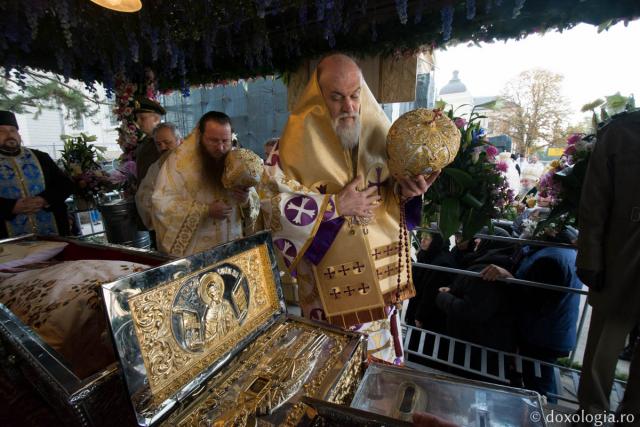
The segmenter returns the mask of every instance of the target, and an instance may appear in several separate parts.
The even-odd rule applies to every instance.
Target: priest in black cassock
[[[0,239],[31,233],[43,235],[68,235],[70,230],[65,200],[72,193],[73,183],[57,166],[48,154],[21,146],[22,142],[16,117],[12,112],[0,110]]]

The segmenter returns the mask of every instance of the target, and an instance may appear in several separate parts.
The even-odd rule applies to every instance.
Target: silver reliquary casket
[[[68,238],[35,236],[31,235],[0,241],[0,263],[4,264],[18,252],[33,254],[37,248],[45,248],[48,260],[21,266],[18,272],[0,274],[0,426],[42,425],[91,426],[135,425],[135,421],[113,348],[102,305],[99,298],[99,285],[138,269],[156,267],[172,259],[156,253],[114,245],[99,245]],[[104,267],[96,273],[95,266]]]
[[[137,420],[140,425],[216,426],[237,425],[297,425],[305,416],[305,406],[300,402],[303,395],[339,403],[348,403],[360,378],[367,346],[361,335],[287,316],[274,252],[269,233],[260,233],[102,286],[104,302],[119,359]]]
[[[514,426],[541,427],[545,425],[542,406],[539,394],[531,391],[441,375],[377,364],[372,364],[368,368],[351,403],[352,408],[403,422],[411,422],[413,412],[426,412],[461,426],[473,427],[496,426]]]

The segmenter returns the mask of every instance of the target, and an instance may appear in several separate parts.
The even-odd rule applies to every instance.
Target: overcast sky
[[[523,71],[534,68],[544,68],[563,75],[563,93],[568,99],[574,114],[573,121],[578,121],[584,114],[579,112],[581,106],[598,98],[619,91],[624,95],[634,94],[637,103],[640,107],[640,56],[637,52],[637,44],[640,39],[640,21],[629,22],[627,27],[620,23],[598,34],[597,27],[583,24],[562,33],[556,31],[541,35],[531,35],[523,40],[491,43],[483,43],[480,47],[463,44],[444,50],[436,50],[436,74],[435,79],[437,92],[448,82],[454,70],[460,70],[460,78],[474,97],[496,95],[500,93],[506,82]]]

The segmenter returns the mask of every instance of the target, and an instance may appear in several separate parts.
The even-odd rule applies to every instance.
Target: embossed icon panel
[[[119,280],[103,286],[104,302],[129,393],[140,425],[154,425],[226,363],[246,345],[286,312],[276,264],[274,250],[269,233],[260,233],[245,239],[241,239]]]
[[[225,262],[203,268],[165,284],[129,298],[134,329],[140,345],[150,387],[156,401],[162,401],[235,345],[268,319],[279,308],[266,248],[257,247],[231,257]]]
[[[207,342],[223,338],[231,329],[242,325],[247,318],[251,293],[247,278],[236,265],[226,263],[199,277],[193,277],[183,283],[178,290],[174,299],[172,307],[172,328],[173,336],[182,349],[193,352],[202,352]]]

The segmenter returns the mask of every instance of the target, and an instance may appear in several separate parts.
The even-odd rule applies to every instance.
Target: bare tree
[[[560,93],[560,89],[563,76],[544,69],[535,69],[522,72],[518,76],[507,83],[502,94],[503,104],[499,112],[494,118],[494,132],[510,135],[518,151],[524,155],[532,152],[539,148],[551,145],[558,145],[566,133],[565,123],[568,117],[568,110],[567,103]]]

